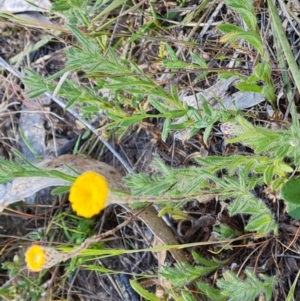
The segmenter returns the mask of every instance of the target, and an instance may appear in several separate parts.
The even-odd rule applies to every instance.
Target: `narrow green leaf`
[[[195,261],[196,261],[200,264],[205,266],[217,268],[220,264],[224,264],[224,262],[221,262],[219,263],[213,260],[208,260],[200,256],[197,252],[193,251],[192,250],[192,255]]]
[[[95,113],[95,114],[99,112],[99,106],[92,105],[88,105],[86,106],[81,108],[82,112],[87,113]]]
[[[263,174],[264,182],[267,184],[269,184],[272,180],[274,174],[275,166],[276,165],[272,164],[270,165],[265,169]]]
[[[174,62],[180,61],[179,60],[175,52],[171,46],[167,44],[166,45],[166,49],[169,55]]]
[[[231,32],[227,34],[220,39],[221,42],[224,43],[228,41],[239,39],[242,39],[246,41],[250,44],[261,54],[263,54],[263,45],[259,35],[255,33],[251,32],[248,32],[241,29],[240,29],[237,31]]]
[[[247,84],[248,83],[256,84],[258,80],[260,80],[260,78],[258,78],[255,74],[251,74],[246,80]]]
[[[247,163],[244,168],[245,172],[245,174],[249,174],[253,168],[253,167],[255,163],[254,161],[250,159]]]
[[[148,196],[158,196],[162,194],[163,194],[163,192],[170,188],[170,184],[168,183],[157,183],[157,185],[150,187],[144,189],[143,194],[143,195]]]
[[[298,286],[298,281],[300,274],[300,270],[299,270],[290,289],[288,295],[286,299],[286,301],[293,301],[294,299],[294,295],[297,284]],[[295,298],[297,297],[296,295]]]
[[[100,17],[104,16],[105,14],[109,13],[118,7],[122,5],[123,5],[123,3],[127,0],[115,0],[111,2],[110,3],[105,9],[104,9],[100,11],[100,12],[94,20],[94,21],[100,19]]]
[[[250,10],[248,9],[250,9],[250,5],[252,6],[250,1],[248,0],[225,0],[226,5],[234,9],[241,8]]]
[[[70,99],[66,104],[65,108],[66,110],[70,108],[75,104],[78,99],[78,98],[73,97],[75,98],[70,98]]]
[[[241,190],[246,190],[247,186],[246,187],[247,178],[248,178],[244,168],[240,168],[239,171],[239,185]]]
[[[158,110],[158,111],[162,113],[166,113],[168,112],[164,106],[163,103],[162,103],[153,97],[149,97],[148,99],[152,106]]]
[[[285,32],[282,26],[282,22],[279,16],[277,8],[273,4],[272,0],[267,0],[269,8],[270,13],[271,13],[273,25],[276,30],[276,34],[278,35],[280,43],[290,70],[293,76],[295,83],[297,87],[298,91],[300,91],[300,74],[299,67],[296,61],[295,62],[295,57],[291,49],[291,45],[289,43]]]
[[[244,82],[240,82],[236,84],[236,88],[240,90],[241,91],[252,92],[261,93],[262,91],[262,87],[258,85],[253,83]]]
[[[218,75],[218,79],[229,79],[229,78],[237,76],[236,72],[223,72]]]
[[[191,68],[191,64],[186,62],[180,61],[179,60],[174,62],[175,61],[167,60],[163,60],[162,63],[165,68],[174,69],[182,69],[186,68],[187,69]]]
[[[159,274],[161,275],[172,282],[172,283],[175,289],[188,284],[191,283],[200,277],[208,274],[212,272],[217,268],[215,267],[214,267],[192,266],[187,263],[184,262],[180,264],[176,264],[174,267],[170,267],[162,266],[161,272],[160,270]]]
[[[58,195],[69,192],[71,186],[61,186],[63,187],[58,187],[53,189],[51,192],[52,195]]]
[[[173,131],[178,130],[185,130],[187,127],[187,123],[183,122],[185,123],[175,124],[170,124],[168,127],[168,129]],[[198,132],[198,129],[197,130]]]
[[[225,23],[227,24],[222,24],[218,26],[218,29],[222,31],[224,33],[241,32],[241,33],[246,32],[243,29],[236,25],[232,24]]]
[[[128,117],[124,118],[124,119],[120,124],[120,126],[125,127],[132,126],[130,125],[136,124],[141,121],[148,116],[130,116],[132,117]]]
[[[206,145],[208,142],[209,137],[213,127],[213,124],[211,124],[207,126],[204,132],[203,136],[203,140]]]
[[[162,133],[162,141],[166,142],[169,132],[169,128],[171,121],[171,119],[170,118],[166,118],[164,122]]]
[[[92,49],[90,44],[89,43],[89,42],[85,36],[81,33],[77,27],[72,25],[68,25],[68,26],[76,37],[81,44],[83,46],[88,50],[90,51]]]
[[[202,106],[204,111],[207,116],[212,117],[213,117],[213,114],[214,110],[205,99],[203,102],[202,100]]]
[[[258,28],[257,20],[255,14],[253,14],[253,12],[246,9],[238,9],[237,11],[241,16],[242,20],[243,19],[247,26],[249,31],[256,32],[257,32]]]
[[[275,230],[272,226],[274,222],[274,219],[270,213],[267,208],[266,208],[265,212],[261,212],[259,215],[255,215],[251,217],[247,224],[246,229],[248,231],[255,231],[259,233],[264,234],[266,235]]]
[[[38,162],[42,161],[40,156],[36,151],[34,147],[30,144],[30,142],[26,136],[23,130],[24,129],[19,128],[19,133],[24,143],[33,156],[37,162]]]
[[[284,178],[279,178],[275,179],[275,180],[271,182],[271,189],[273,190],[277,190],[281,185],[285,183],[286,179]]]
[[[241,213],[242,210],[241,210],[244,206],[244,200],[240,197],[238,197],[238,198],[230,203],[228,208],[230,216],[233,216],[237,214]]]
[[[141,286],[140,286],[138,282],[134,280],[130,280],[130,283],[133,289],[141,296],[147,300],[152,301],[160,301],[160,298],[156,297],[155,295],[150,293]]]
[[[254,73],[257,77],[257,78],[266,82],[269,82],[270,80],[272,69],[269,63],[270,62],[264,62],[257,64],[254,69]]]
[[[211,300],[214,301],[224,301],[228,298],[222,294],[221,290],[216,289],[212,287],[205,283],[201,282],[197,282],[196,284],[198,289],[206,296]]]
[[[192,52],[189,52],[189,53],[191,56],[192,60],[202,68],[207,68],[207,64],[206,64],[205,60],[198,55]]]
[[[195,299],[191,294],[186,291],[182,290],[181,293],[182,297],[184,301],[195,301]]]
[[[264,85],[261,92],[263,96],[265,96],[273,106],[274,108],[275,106],[275,101],[276,97],[274,88],[273,84],[268,84]]]
[[[96,265],[87,265],[83,264],[85,265],[81,265],[81,267],[86,269],[87,270],[92,271],[96,271],[104,274],[105,273],[106,275],[111,274],[116,274],[116,271],[106,268],[102,266]]]
[[[256,32],[258,27],[256,18],[253,7],[252,6],[249,10],[249,5],[243,5],[241,0],[240,3],[237,5],[231,6],[233,5],[228,5],[232,8],[237,11],[237,12],[241,17],[246,24],[249,30],[249,31]],[[247,2],[251,3],[250,1]],[[228,3],[228,1],[225,2]]]
[[[278,146],[275,151],[276,153],[276,157],[279,158],[283,158],[287,156],[290,149],[290,145],[289,144],[285,144],[285,145]],[[285,164],[283,165],[287,166],[289,165]],[[290,166],[289,169],[291,169]],[[291,172],[290,170],[289,172]]]

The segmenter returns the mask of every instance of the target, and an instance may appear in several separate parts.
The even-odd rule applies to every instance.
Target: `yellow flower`
[[[105,208],[108,198],[109,191],[107,182],[105,178],[101,175],[93,171],[87,171],[79,176],[74,182],[70,189],[69,200],[71,204],[72,209],[76,212],[77,215],[82,217],[89,218],[97,214]]]
[[[49,247],[44,247],[37,245],[32,245],[32,246],[28,248],[25,254],[25,259],[29,270],[34,272],[38,272],[51,267],[64,260],[65,256],[65,254],[59,252],[53,248]]]

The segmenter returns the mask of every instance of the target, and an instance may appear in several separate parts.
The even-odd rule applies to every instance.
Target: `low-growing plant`
[[[154,160],[154,174],[131,174],[123,179],[132,193],[124,197],[132,206],[133,201],[154,201],[163,206],[172,205],[175,209],[162,211],[181,215],[179,209],[184,202],[191,200],[201,201],[208,198],[226,202],[230,216],[241,215],[245,218],[245,231],[252,232],[266,236],[272,233],[278,235],[278,225],[268,205],[256,195],[256,189],[267,186],[274,191],[281,191],[283,197],[288,203],[288,212],[294,217],[299,218],[298,191],[293,191],[299,178],[288,180],[290,173],[299,171],[300,155],[299,147],[300,135],[300,128],[294,111],[292,124],[283,123],[283,129],[276,130],[252,124],[242,112],[228,111],[224,108],[216,109],[204,98],[200,99],[201,108],[193,108],[181,102],[177,85],[168,82],[167,88],[151,74],[145,72],[134,60],[119,54],[117,49],[121,39],[112,44],[105,29],[117,18],[107,18],[102,24],[98,23],[102,17],[121,5],[126,6],[124,1],[114,1],[110,3],[72,0],[66,1],[56,0],[53,6],[53,12],[63,12],[69,22],[68,28],[77,40],[76,44],[69,48],[66,52],[67,61],[64,69],[46,78],[29,69],[23,80],[29,97],[36,97],[46,92],[53,92],[67,100],[66,109],[76,106],[84,118],[90,119],[101,114],[104,120],[99,130],[105,140],[115,136],[121,139],[128,130],[133,130],[147,119],[155,119],[162,124],[161,140],[166,141],[172,131],[188,130],[188,139],[201,131],[206,144],[217,123],[222,123],[221,128],[227,128],[226,143],[239,143],[248,147],[248,152],[226,156],[209,156],[201,158],[195,158],[193,166],[178,168],[169,167],[160,159]],[[169,299],[188,301],[195,300],[195,295],[201,294],[204,300],[253,300],[263,293],[266,300],[270,300],[277,279],[263,275],[256,277],[254,273],[245,270],[246,277],[244,281],[231,272],[223,272],[223,280],[217,279],[218,288],[212,287],[200,278],[214,272],[227,261],[206,260],[194,252],[193,256],[196,266],[186,263],[178,264],[173,267],[163,267],[159,274],[170,282],[172,286],[166,293]],[[235,72],[216,71],[221,77],[238,76],[240,81],[236,86],[240,90],[262,93],[275,108],[275,96],[271,73],[270,59],[260,34],[252,1],[225,0],[226,4],[238,13],[246,25],[246,30],[231,24],[223,24],[218,27],[225,35],[221,41],[245,40],[258,51],[259,56],[250,76]],[[66,268],[70,273],[81,265],[88,269],[106,273],[114,273],[109,269],[97,267],[87,262],[94,257],[102,258],[136,252],[138,250],[111,250],[93,249],[91,244],[84,244],[85,250],[79,248],[73,257],[64,255],[60,258],[59,251],[45,247],[37,247],[26,254],[30,265],[36,258],[36,252],[42,263],[37,270],[50,267],[43,262],[48,255],[59,254],[59,262],[67,258],[72,260]],[[53,170],[45,170],[37,167],[24,159],[19,153],[15,151],[16,161],[12,162],[0,159],[0,183],[5,183],[17,177],[56,177],[74,183],[75,177]],[[160,58],[161,66],[167,69],[191,69],[202,72],[195,82],[206,77],[211,71],[203,59],[191,51],[188,52],[192,62],[186,62],[179,58],[172,46],[164,42],[164,51]],[[53,218],[52,222],[62,228],[69,243],[78,245],[85,242],[81,229],[74,229]],[[129,43],[136,41],[145,34],[160,26],[152,4],[150,4],[153,19],[129,38]],[[104,208],[105,204],[91,212],[82,209],[84,202],[75,198],[75,211],[81,216],[90,217]],[[65,80],[57,92],[57,79],[67,72],[80,73],[83,81],[77,83],[70,78]],[[137,281],[132,280],[132,287],[146,299],[155,301],[159,299],[143,288]],[[238,234],[222,223],[217,229],[219,237],[232,237]],[[89,224],[81,221],[77,222],[90,234]],[[56,189],[55,193],[67,192],[68,188]],[[4,267],[15,272],[15,267],[5,264]],[[72,253],[72,247],[65,247],[63,251]],[[189,289],[187,285],[192,285],[196,293]],[[255,121],[255,113],[250,116]],[[85,79],[90,84],[83,84]],[[34,294],[32,300],[38,299]],[[122,191],[119,195],[121,201]]]
[[[28,88],[28,97],[35,97],[47,91],[54,92],[56,85],[54,80],[66,72],[83,72],[86,79],[94,81],[93,87],[84,86],[69,79],[65,80],[58,93],[59,96],[68,99],[66,109],[75,104],[79,105],[84,117],[90,117],[102,112],[108,121],[101,128],[102,136],[107,139],[113,134],[118,137],[122,137],[129,127],[133,127],[148,118],[155,118],[164,121],[162,132],[162,141],[166,140],[170,131],[189,129],[188,139],[200,130],[204,128],[204,142],[207,140],[214,124],[219,121],[227,121],[230,115],[226,110],[214,110],[203,97],[202,101],[203,109],[195,109],[180,101],[177,87],[169,83],[169,91],[164,90],[161,83],[154,80],[142,71],[135,62],[126,60],[118,55],[116,51],[110,48],[106,54],[99,52],[99,45],[92,39],[84,35],[76,27],[71,27],[72,32],[78,38],[79,46],[70,48],[66,53],[68,59],[66,68],[47,78],[43,78],[31,70],[27,70],[27,76],[23,80]],[[195,66],[201,67],[202,59],[194,54]],[[98,91],[102,89],[109,89],[109,97],[99,95]],[[176,56],[171,47],[167,48],[172,57]],[[144,108],[144,104],[147,100],[152,107]],[[176,122],[180,117],[185,117],[184,122]]]
[[[217,282],[218,289],[214,288],[201,280],[207,274],[211,273],[216,270],[219,266],[227,262],[219,262],[212,260],[208,261],[193,251],[193,255],[196,265],[184,264],[178,264],[173,267],[164,267],[159,274],[165,278],[169,283],[170,288],[166,289],[165,292],[166,296],[171,297],[175,300],[186,301],[193,301],[198,300],[199,294],[204,300],[221,301],[225,300],[234,301],[244,300],[249,301],[255,300],[260,295],[264,295],[265,300],[271,300],[275,284],[276,286],[277,281],[276,277],[270,277],[260,274],[258,279],[252,271],[246,269],[245,274],[246,278],[243,280],[233,273],[229,271],[223,272],[223,279],[218,279]],[[155,295],[150,293],[141,287],[136,281],[132,281],[134,289],[142,296],[148,300],[155,301],[159,300]],[[193,284],[199,291],[192,290],[187,290],[185,286]]]
[[[24,268],[24,265],[21,254],[15,254],[12,262],[8,261],[2,263],[2,272],[6,270],[9,276],[9,281],[3,285],[0,289],[0,296],[1,300],[7,301],[12,300],[27,301],[25,300],[39,301],[45,291],[45,287],[43,287],[43,283],[42,279],[43,275],[42,273],[34,280],[27,275]]]
[[[221,39],[221,42],[226,42],[238,40],[243,40],[247,42],[259,52],[255,61],[256,63],[253,67],[253,72],[249,77],[242,74],[235,73],[235,75],[239,77],[239,82],[235,85],[237,89],[244,91],[260,93],[266,97],[273,107],[276,107],[275,100],[275,92],[272,77],[272,67],[271,67],[269,54],[264,45],[263,38],[260,34],[253,2],[248,0],[243,1],[235,0],[224,0],[227,6],[233,9],[239,14],[245,25],[246,29],[240,27],[232,24],[222,24],[217,27],[225,34]],[[228,73],[224,75],[228,77]]]
[[[243,300],[248,301],[255,300],[259,295],[263,293],[266,301],[271,300],[273,292],[274,287],[276,283],[276,277],[269,277],[265,275],[261,274],[259,275],[260,279],[255,276],[251,271],[246,269],[245,272],[247,278],[243,281],[233,273],[228,271],[223,274],[224,279],[220,279],[217,283],[218,287],[222,289],[222,294],[228,297],[228,301],[234,301]]]
[[[154,165],[157,171],[150,179],[148,175],[134,174],[130,175],[125,179],[127,184],[131,189],[134,195],[155,196],[163,196],[166,201],[181,201],[185,200],[196,199],[200,201],[208,195],[213,196],[217,196],[221,200],[226,200],[231,199],[232,201],[228,208],[231,215],[240,214],[250,214],[252,215],[245,230],[254,231],[266,235],[271,232],[277,233],[278,227],[270,210],[263,201],[255,197],[253,193],[255,186],[263,184],[263,177],[250,174],[252,166],[247,166],[247,169],[241,165],[246,162],[241,158],[242,163],[234,168],[237,174],[225,175],[221,178],[215,175],[216,171],[224,170],[224,165],[217,169],[213,170],[213,165],[207,164],[207,162],[218,160],[223,157],[208,157],[204,159],[196,159],[200,163],[198,167],[182,168],[178,169],[170,168],[164,165],[161,161],[157,160]],[[234,158],[224,157],[223,163],[229,167],[228,163],[239,158]]]

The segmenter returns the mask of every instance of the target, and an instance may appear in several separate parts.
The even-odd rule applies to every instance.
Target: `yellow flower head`
[[[89,218],[97,214],[105,208],[107,202],[109,191],[107,182],[105,178],[101,175],[93,171],[87,171],[79,176],[74,182],[70,189],[69,200],[71,204],[72,209],[75,211],[77,215],[82,217]]]
[[[44,247],[37,245],[32,245],[32,246],[28,248],[25,254],[25,259],[29,270],[34,272],[38,272],[51,267],[60,262],[64,260],[65,256],[65,255],[50,247]]]

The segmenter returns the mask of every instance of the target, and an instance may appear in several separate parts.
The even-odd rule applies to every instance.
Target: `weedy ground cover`
[[[3,300],[108,300],[257,300],[293,300],[299,294],[297,265],[299,204],[298,182],[300,130],[297,105],[300,80],[297,57],[290,48],[291,38],[283,29],[281,19],[286,18],[293,33],[299,25],[296,8],[290,5],[279,14],[272,1],[194,1],[176,2],[142,1],[98,1],[56,0],[49,13],[56,27],[40,23],[38,34],[58,44],[48,54],[62,65],[51,67],[51,59],[43,55],[45,77],[40,70],[42,60],[20,54],[9,62],[18,61],[22,67],[21,83],[23,102],[46,95],[51,97],[49,115],[42,111],[49,130],[44,140],[50,145],[51,139],[56,147],[48,147],[55,155],[71,151],[73,155],[99,158],[116,167],[121,174],[91,160],[77,162],[75,156],[63,156],[39,164],[31,162],[14,139],[23,141],[37,161],[42,161],[27,131],[10,132],[2,140],[3,157],[0,161],[0,183],[6,185],[11,180],[22,179],[8,187],[1,206],[11,205],[1,213],[5,230],[1,235],[3,283],[0,293]],[[61,186],[44,193],[49,199],[42,201],[39,193],[34,202],[16,203],[20,187],[27,188],[25,179],[36,178],[34,192],[50,186]],[[2,12],[2,21],[11,22],[9,27],[3,29],[2,38],[14,29],[19,37],[23,29],[15,24],[35,25]],[[20,106],[13,111],[9,99],[3,98],[4,114],[19,114]],[[212,88],[221,82],[225,85],[229,78],[234,82],[223,91]],[[64,137],[63,145],[71,145],[58,152],[56,145]],[[159,211],[152,215],[152,202]],[[34,49],[38,49],[38,42],[32,38]],[[4,71],[2,77],[5,81],[10,76]],[[18,126],[18,118],[8,126]],[[170,223],[161,224],[161,216]],[[264,97],[264,101],[257,101],[257,96]],[[243,97],[249,102],[237,102]],[[19,252],[12,258],[11,252]]]

